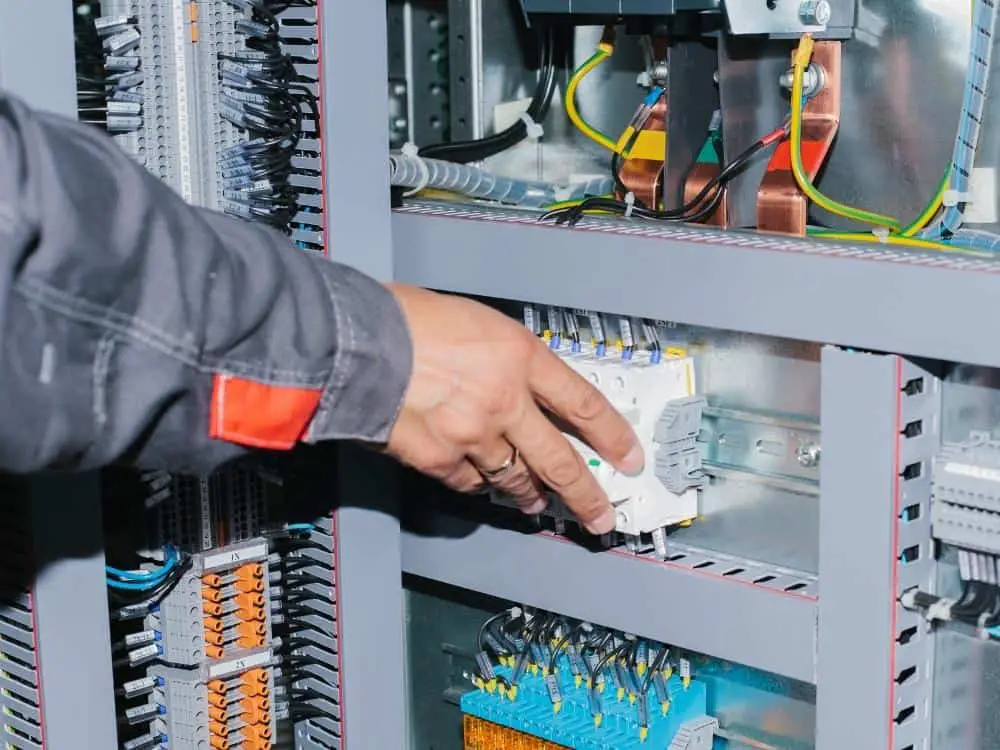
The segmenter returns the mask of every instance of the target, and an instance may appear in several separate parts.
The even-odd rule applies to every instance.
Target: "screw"
[[[815,63],[810,63],[803,74],[803,95],[808,99],[818,95],[825,85],[826,81],[824,69]],[[793,82],[793,73],[790,69],[783,72],[779,78],[779,85],[786,90],[791,90]]]
[[[406,87],[401,83],[395,83],[393,87],[393,93],[397,96],[401,96],[406,93]]]
[[[828,0],[804,0],[800,3],[799,10],[799,17],[803,24],[809,26],[825,26],[829,23],[832,12],[831,6]]]
[[[804,467],[809,468],[814,467],[819,464],[821,455],[821,449],[820,445],[811,443],[806,443],[799,446],[797,450],[796,457],[799,464]]]

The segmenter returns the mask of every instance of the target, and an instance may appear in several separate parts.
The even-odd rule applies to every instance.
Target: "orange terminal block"
[[[257,697],[248,697],[241,700],[242,715],[245,721],[249,724],[255,725],[262,724],[269,724],[270,720],[270,702],[267,698]]]
[[[239,579],[246,579],[244,580],[255,579],[259,580],[263,579],[264,571],[263,565],[256,563],[252,563],[243,565],[236,569],[236,577]]]
[[[204,626],[207,632],[208,631],[220,633],[224,630],[224,625],[221,619],[214,617],[204,617]]]
[[[228,686],[225,681],[216,679],[207,683],[208,690],[213,693],[224,694],[229,690]]]
[[[258,578],[246,578],[238,577],[233,584],[234,589],[242,593],[252,593],[263,592],[265,586],[263,580]]]

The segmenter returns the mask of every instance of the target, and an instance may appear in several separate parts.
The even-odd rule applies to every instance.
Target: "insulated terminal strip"
[[[282,643],[272,635],[269,601],[270,565],[274,558],[267,538],[258,538],[197,554],[184,554],[169,546],[164,551],[164,564],[155,570],[129,571],[109,568],[109,584],[113,589],[135,587],[150,592],[147,600],[119,609],[113,614],[118,621],[141,621],[141,630],[128,631],[119,645],[125,650],[122,667],[143,672],[119,686],[119,695],[127,702],[121,711],[123,723],[142,732],[125,740],[123,746],[136,750],[169,741],[172,747],[243,748],[250,750],[267,750],[273,743],[278,726],[272,703],[275,693],[275,651]]]
[[[706,684],[692,678],[690,660],[664,644],[541,611],[513,607],[485,620],[477,635],[474,674],[468,675],[477,689],[462,696],[461,707],[466,717],[465,748],[480,750],[522,747],[562,747],[625,750],[642,747],[671,748],[692,723],[707,717],[708,701]]]
[[[143,0],[105,0],[100,4],[103,15],[96,22],[108,54],[108,73],[112,80],[110,99],[140,110],[138,119],[127,121],[136,126],[129,131],[123,131],[115,138],[123,149],[190,202],[197,202],[198,194],[192,173],[190,144],[197,129],[191,121],[190,90],[187,75],[190,65],[188,58],[191,53],[189,11],[196,4],[181,0],[150,2]]]
[[[568,436],[610,498],[617,515],[616,531],[637,549],[650,541],[659,554],[666,556],[665,528],[691,521],[697,516],[698,489],[707,482],[696,443],[706,399],[695,395],[694,361],[678,350],[665,354],[656,326],[652,322],[604,316],[594,312],[550,309],[543,313],[532,306],[525,307],[525,324],[548,343],[549,347],[573,369],[596,386],[631,423],[650,460],[640,477],[625,477],[581,441]],[[569,512],[555,496],[545,514],[562,522],[574,520]],[[494,494],[495,503],[511,505],[510,499]]]
[[[133,134],[143,127],[143,77],[140,53],[141,38],[136,19],[128,15],[106,15],[94,18],[90,13],[78,13],[76,17],[76,44],[78,59],[77,71],[79,112],[80,121],[100,127],[112,135]]]
[[[322,219],[312,214],[321,213],[322,175],[319,144],[318,57],[318,32],[315,3],[304,3],[291,7],[286,3],[265,1],[225,0],[236,13],[216,15],[211,29],[216,45],[218,83],[210,86],[209,105],[228,126],[217,132],[215,161],[220,171],[219,207],[227,213],[244,219],[266,223],[287,233],[304,249],[323,250]],[[302,196],[313,196],[315,200],[301,201]]]
[[[273,681],[269,665],[261,651],[260,663],[264,666],[250,667],[237,661],[221,663],[213,670],[218,676],[207,679],[183,669],[157,667],[152,670],[150,679],[155,682],[149,701],[140,708],[156,713],[149,736],[164,738],[168,746],[180,748],[211,748],[218,750],[241,748],[248,750],[269,750],[273,745],[276,728],[272,708]]]
[[[321,518],[302,534],[292,535],[282,540],[274,567],[271,590],[274,633],[280,636],[278,686],[283,699],[275,705],[278,717],[294,722],[296,748],[342,748],[340,660],[337,623],[337,604],[335,539],[334,524],[332,518]]]
[[[932,481],[932,526],[934,536],[941,541],[963,549],[990,554],[1000,554],[1000,443],[986,432],[972,432],[968,440],[955,444],[946,444],[934,461]]]

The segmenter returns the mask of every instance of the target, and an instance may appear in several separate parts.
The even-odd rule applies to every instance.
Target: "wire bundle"
[[[112,134],[122,134],[138,131],[143,125],[143,94],[140,88],[143,82],[139,49],[141,37],[135,20],[125,16],[104,16],[95,18],[90,11],[91,5],[79,7],[75,19],[75,41],[77,57],[78,116],[81,121],[101,128]]]
[[[303,104],[311,109],[317,130],[319,125],[319,108],[313,91],[297,71],[293,57],[285,52],[280,34],[281,26],[276,14],[294,5],[307,6],[315,2],[267,2],[263,0],[225,0],[231,5],[248,13],[235,21],[235,31],[244,40],[245,48],[233,54],[219,55],[219,72],[221,80],[220,116],[247,134],[248,138],[222,152],[219,164],[223,180],[223,210],[231,215],[268,224],[288,233],[298,210],[299,191],[292,185],[293,160],[303,129]]]
[[[420,157],[442,160],[462,164],[480,161],[514,147],[529,136],[528,123],[541,124],[547,116],[556,87],[555,45],[553,32],[549,30],[540,34],[540,69],[536,88],[524,117],[501,132],[476,140],[443,143],[422,147],[418,152]]]
[[[560,711],[567,675],[574,688],[585,687],[595,727],[601,725],[604,695],[611,692],[621,702],[626,696],[635,707],[637,722],[643,732],[648,731],[647,698],[654,692],[663,714],[670,708],[668,684],[676,664],[684,689],[691,684],[691,661],[679,655],[673,662],[670,647],[626,634],[546,612],[529,613],[516,606],[488,618],[479,628],[476,639],[476,672],[471,681],[480,689],[497,690],[501,696],[513,701],[517,699],[519,683],[528,672],[543,674],[554,712]],[[505,669],[502,675],[495,670],[494,661]]]
[[[130,570],[108,565],[106,569],[111,604],[113,667],[116,686],[116,704],[123,748],[130,750],[149,750],[160,747],[168,740],[156,727],[156,722],[164,713],[163,705],[150,698],[163,683],[162,678],[146,673],[148,665],[162,658],[161,633],[154,617],[161,603],[186,574],[194,560],[170,545],[164,548],[162,562],[147,561],[148,568]]]
[[[275,654],[278,659],[287,706],[286,718],[294,722],[311,720],[332,729],[329,722],[340,713],[336,705],[339,699],[335,666],[338,662],[335,637],[336,630],[335,597],[332,566],[326,566],[323,561],[332,551],[321,541],[323,534],[310,524],[291,524],[275,542],[276,556],[272,558],[272,569],[276,574],[271,590],[272,623],[275,636]]]
[[[959,571],[963,586],[961,595],[951,608],[951,615],[955,619],[985,628],[995,628],[1000,625],[1000,570],[997,559],[991,555],[959,550]]]
[[[947,239],[958,231],[962,225],[966,208],[966,197],[969,192],[982,123],[986,108],[991,68],[991,62],[998,11],[994,0],[977,0],[974,4],[972,38],[959,129],[956,137],[950,170],[949,190],[952,194],[949,204],[938,222],[923,233],[927,237]]]
[[[574,225],[588,212],[605,212],[654,220],[679,223],[700,221],[712,215],[722,199],[725,185],[740,174],[760,152],[782,140],[787,132],[785,126],[781,126],[758,140],[721,169],[719,174],[705,185],[697,195],[677,209],[659,210],[639,205],[633,201],[615,199],[608,197],[592,197],[573,205],[555,208],[542,215],[540,221],[554,219],[556,223]]]

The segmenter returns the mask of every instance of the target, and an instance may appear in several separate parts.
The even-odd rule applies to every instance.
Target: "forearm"
[[[381,442],[388,436],[409,376],[411,347],[403,319],[390,293],[378,284],[346,268],[294,249],[285,238],[263,227],[191,207],[117,149],[109,139],[82,126],[31,113],[18,102],[0,99],[0,297],[3,355],[0,365],[0,469],[10,471],[97,466],[121,459],[177,470],[206,470],[250,447],[284,449],[299,441],[344,438]]]

